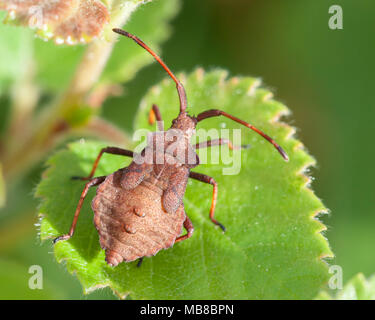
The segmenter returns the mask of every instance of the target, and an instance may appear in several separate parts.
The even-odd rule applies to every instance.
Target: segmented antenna
[[[282,148],[281,146],[277,144],[274,140],[262,131],[250,124],[242,120],[223,111],[215,109],[211,109],[213,110],[208,110],[201,113],[196,117],[198,122],[199,122],[208,118],[220,116],[223,116],[228,118],[249,128],[259,134],[274,146],[283,158],[285,161],[289,161],[289,158],[287,154]]]
[[[180,104],[180,113],[186,112],[187,103],[187,99],[185,90],[183,86],[180,82],[174,75],[172,72],[156,53],[155,53],[141,40],[137,37],[123,30],[118,28],[114,28],[113,31],[119,34],[127,37],[132,39],[139,45],[149,52],[159,63],[166,71],[176,84],[179,96]],[[289,159],[285,151],[270,137],[263,132],[252,125],[223,111],[217,110],[209,110],[204,112],[203,112],[196,117],[199,122],[203,120],[211,117],[220,116],[224,116],[245,126],[253,130],[259,134],[274,146],[283,158],[288,162]]]
[[[159,63],[166,71],[176,84],[176,86],[178,91],[180,103],[180,113],[186,112],[187,103],[187,99],[185,90],[183,86],[168,67],[157,54],[150,49],[144,42],[134,35],[131,34],[123,30],[118,28],[114,28],[113,31],[119,34],[127,37],[132,39],[139,45],[149,52]]]

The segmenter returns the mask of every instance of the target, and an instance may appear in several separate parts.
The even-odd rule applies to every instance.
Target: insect
[[[147,145],[140,154],[127,150],[115,147],[102,148],[95,161],[88,177],[78,178],[87,181],[80,198],[69,233],[55,239],[54,243],[60,240],[67,240],[73,236],[80,211],[89,188],[98,186],[92,205],[94,213],[94,223],[99,235],[101,247],[105,250],[106,260],[109,265],[116,266],[123,261],[127,262],[139,259],[138,266],[142,261],[143,257],[154,255],[162,249],[166,249],[181,241],[191,237],[194,230],[193,225],[185,211],[183,201],[188,179],[194,179],[213,186],[212,202],[209,215],[211,221],[225,231],[225,227],[214,218],[218,189],[218,185],[212,177],[190,170],[200,164],[196,149],[227,144],[229,148],[234,148],[231,142],[225,139],[210,140],[205,143],[199,143],[194,146],[190,144],[190,139],[195,132],[196,125],[207,118],[223,116],[243,125],[255,131],[272,144],[287,162],[288,157],[284,150],[269,136],[250,124],[223,111],[214,109],[202,112],[196,116],[190,116],[187,111],[187,99],[184,87],[167,66],[148,46],[135,36],[118,28],[112,30],[131,39],[150,53],[166,71],[176,84],[179,98],[180,108],[179,114],[172,122],[171,128],[166,131],[159,127],[159,131],[153,134]],[[101,157],[106,153],[134,158],[130,165],[107,176],[93,177]],[[150,122],[163,120],[158,106],[153,105],[150,112]],[[152,161],[136,161],[141,155]],[[164,139],[161,143],[157,141],[161,135]],[[184,226],[186,233],[181,235]],[[165,139],[172,135],[173,139]],[[176,133],[180,133],[178,140]]]

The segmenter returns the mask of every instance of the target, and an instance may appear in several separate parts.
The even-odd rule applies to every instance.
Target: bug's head
[[[172,124],[171,128],[174,129],[183,131],[184,135],[186,135],[188,139],[189,138],[195,133],[196,123],[197,125],[197,119],[194,117],[189,116],[186,112],[183,112],[178,115],[178,117],[173,120],[172,119]]]

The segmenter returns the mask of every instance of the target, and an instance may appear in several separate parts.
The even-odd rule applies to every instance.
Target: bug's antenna
[[[220,116],[223,116],[243,125],[251,129],[260,135],[273,145],[277,150],[283,158],[285,161],[289,161],[289,158],[287,154],[282,148],[281,146],[277,144],[274,140],[262,131],[250,124],[223,111],[215,109],[211,109],[203,112],[199,114],[196,118],[198,122],[199,122],[208,118]]]
[[[127,37],[132,39],[139,45],[149,52],[159,63],[166,71],[176,84],[176,86],[178,91],[180,102],[180,113],[182,113],[186,111],[187,103],[187,99],[185,90],[183,86],[168,67],[157,54],[150,49],[144,42],[137,37],[123,30],[118,28],[114,28],[113,31],[119,34]]]

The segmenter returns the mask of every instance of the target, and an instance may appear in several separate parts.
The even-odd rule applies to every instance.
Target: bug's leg
[[[146,175],[152,171],[153,167],[151,164],[145,163],[139,164],[134,161],[129,165],[129,166],[124,169],[122,169],[122,175],[120,183],[122,187],[123,188],[127,190],[133,189],[134,188],[138,186],[143,180]]]
[[[230,140],[221,138],[218,139],[210,140],[203,142],[198,143],[194,146],[192,147],[195,149],[205,148],[215,146],[224,145],[228,145],[228,148],[231,150],[243,149],[247,149],[251,146],[249,145],[242,145],[238,146],[234,145],[233,144]]]
[[[96,186],[100,184],[105,180],[106,176],[102,176],[92,179],[91,181],[87,182],[83,191],[80,197],[80,199],[76,209],[71,227],[69,233],[58,237],[53,240],[54,244],[55,243],[61,240],[67,240],[71,238],[73,236],[77,222],[79,214],[83,204],[83,202],[85,198],[90,187]]]
[[[103,153],[107,153],[116,155],[120,155],[129,157],[133,157],[134,154],[133,151],[128,150],[115,147],[108,147],[101,149],[95,161],[92,169],[88,177],[81,177],[73,176],[72,179],[87,180],[91,180],[94,175],[95,172]]]
[[[185,193],[189,172],[187,168],[180,167],[180,169],[175,171],[171,176],[168,182],[168,186],[164,192],[162,196],[162,203],[165,211],[171,214],[175,212],[180,206]]]
[[[162,118],[160,111],[157,105],[155,104],[153,104],[151,109],[149,113],[148,121],[150,125],[153,125],[157,120],[158,130],[160,131],[164,131],[164,129],[162,121],[163,121]]]
[[[220,116],[222,116],[226,117],[251,129],[256,132],[264,138],[273,145],[284,159],[284,160],[288,161],[289,159],[285,151],[270,137],[263,132],[252,125],[223,111],[215,109],[211,109],[213,110],[208,110],[201,113],[196,117],[197,121],[198,122],[199,122],[208,118]]]
[[[138,259],[137,266],[138,268],[141,267],[144,257],[142,257]]]
[[[189,219],[187,215],[183,225],[187,232],[188,233],[179,237],[175,240],[175,243],[185,240],[191,237],[194,231],[194,228],[192,223],[190,219]]]
[[[211,221],[217,225],[218,225],[225,233],[226,229],[221,223],[214,219],[214,214],[216,205],[218,190],[217,182],[211,177],[200,173],[194,172],[190,172],[189,177],[190,178],[209,184],[213,185],[213,191],[212,202],[209,215]]]

